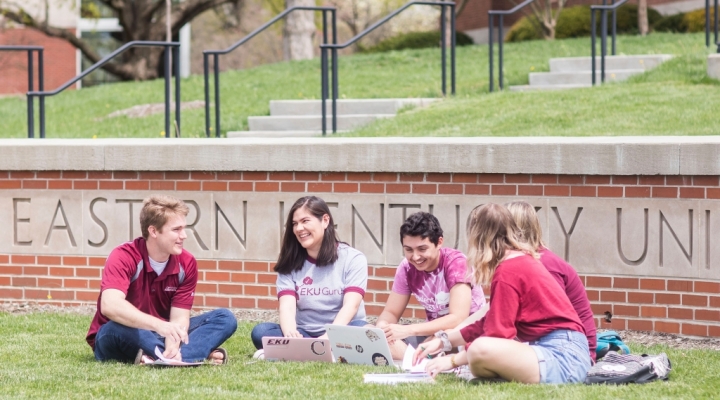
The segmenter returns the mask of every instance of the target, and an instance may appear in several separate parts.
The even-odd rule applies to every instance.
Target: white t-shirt
[[[334,264],[318,267],[314,259],[308,258],[301,269],[288,274],[278,274],[277,283],[278,298],[287,295],[293,295],[297,300],[296,322],[298,327],[310,333],[321,333],[325,331],[324,325],[331,324],[342,307],[344,294],[348,292],[355,292],[364,297],[367,286],[368,272],[367,259],[362,253],[346,244],[342,243],[338,247],[338,259]],[[364,320],[366,315],[363,301],[352,321]]]

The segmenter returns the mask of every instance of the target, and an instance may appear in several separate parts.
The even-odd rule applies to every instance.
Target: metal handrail
[[[33,51],[38,51],[38,85],[40,91],[44,90],[44,75],[43,54],[44,48],[41,46],[25,46],[8,45],[4,46],[0,46],[0,51],[28,51],[28,91],[34,91]],[[28,102],[27,114],[28,112],[28,138],[34,138],[34,111]],[[39,116],[42,121],[44,118],[44,113],[45,109],[44,98],[41,98],[39,104]],[[40,138],[44,138],[44,132],[41,132]]]
[[[322,134],[326,135],[327,128],[326,124],[327,116],[326,103],[329,93],[328,51],[330,50],[333,62],[332,69],[333,92],[332,97],[332,129],[333,133],[337,132],[337,102],[339,85],[338,80],[338,60],[337,53],[339,49],[347,48],[409,7],[415,5],[441,6],[441,58],[442,80],[442,93],[446,96],[446,9],[449,8],[451,13],[451,92],[454,96],[456,83],[455,76],[455,49],[456,45],[455,24],[455,2],[411,1],[378,21],[343,44],[321,45],[321,67],[322,99],[321,105],[322,111]]]
[[[494,29],[493,24],[494,20],[493,16],[498,16],[499,26],[498,42],[499,50],[498,65],[499,63],[499,86],[501,91],[504,87],[503,82],[504,77],[503,68],[503,32],[504,22],[503,17],[514,13],[518,11],[533,2],[535,0],[527,0],[522,3],[509,10],[488,10],[489,28],[489,91],[493,92],[494,88],[493,59],[493,31]]]
[[[616,14],[619,7],[629,0],[622,0],[616,3],[609,5],[605,4],[607,0],[603,0],[603,5],[592,5],[591,7],[591,57],[592,79],[592,85],[596,85],[596,33],[597,29],[596,24],[596,11],[601,11],[602,20],[601,49],[601,83],[605,83],[605,57],[607,53],[607,13],[610,9],[613,13],[612,42],[612,55],[616,55],[616,45],[617,23]]]
[[[706,47],[710,47],[710,0],[705,0],[705,31]],[[717,44],[718,40],[718,0],[714,0],[714,43]]]
[[[53,96],[59,93],[108,62],[113,58],[132,47],[163,47],[166,49],[165,54],[165,72],[164,76],[165,84],[165,137],[170,138],[170,102],[169,93],[171,73],[170,66],[170,54],[167,50],[168,47],[172,48],[175,79],[175,85],[176,109],[175,114],[177,130],[180,131],[180,76],[179,69],[180,65],[179,56],[179,42],[141,41],[131,41],[122,46],[58,88],[53,91],[31,91],[27,93],[28,100],[29,116],[33,113],[33,97],[39,97],[42,105],[45,96]],[[40,122],[40,134],[43,139],[45,136],[45,120],[44,115],[41,115]]]
[[[331,12],[332,32],[332,37],[333,43],[337,43],[336,18],[336,8],[332,7],[308,6],[296,6],[285,10],[269,21],[257,28],[245,37],[223,50],[207,50],[203,51],[204,82],[205,98],[206,136],[210,138],[210,112],[209,89],[209,56],[213,54],[214,80],[215,114],[216,124],[216,137],[220,137],[220,100],[219,77],[219,56],[227,54],[248,41],[293,11],[322,11],[323,15],[323,40],[326,45],[328,41],[327,13]]]

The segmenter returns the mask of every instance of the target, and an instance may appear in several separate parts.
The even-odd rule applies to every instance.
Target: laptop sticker
[[[381,366],[387,366],[388,364],[388,358],[383,355],[380,353],[374,353],[372,357],[372,361],[374,365]]]
[[[355,348],[358,353],[363,353],[364,349],[360,345],[356,345]]]
[[[372,342],[374,342],[380,339],[378,335],[374,332],[370,330],[368,330],[365,332],[368,339]]]

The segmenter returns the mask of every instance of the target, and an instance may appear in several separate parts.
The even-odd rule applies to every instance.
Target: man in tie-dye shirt
[[[467,269],[465,256],[459,251],[443,247],[443,231],[436,217],[429,213],[419,212],[408,217],[401,227],[400,236],[405,258],[398,266],[390,295],[383,311],[378,318],[377,326],[383,329],[390,344],[394,359],[402,359],[408,344],[416,348],[428,337],[439,331],[454,328],[471,314],[479,310],[486,302],[481,286],[471,286]],[[412,293],[425,310],[428,321],[422,323],[407,325],[397,324],[409,302]]]

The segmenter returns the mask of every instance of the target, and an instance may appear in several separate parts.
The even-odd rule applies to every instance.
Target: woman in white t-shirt
[[[262,349],[262,337],[326,337],[324,324],[363,326],[367,324],[363,299],[367,285],[368,271],[366,256],[338,239],[330,211],[324,200],[314,196],[307,196],[297,200],[289,211],[280,253],[274,270],[278,273],[277,284],[280,323],[260,323],[252,329],[251,338],[256,348]],[[260,350],[255,356],[260,356]]]

